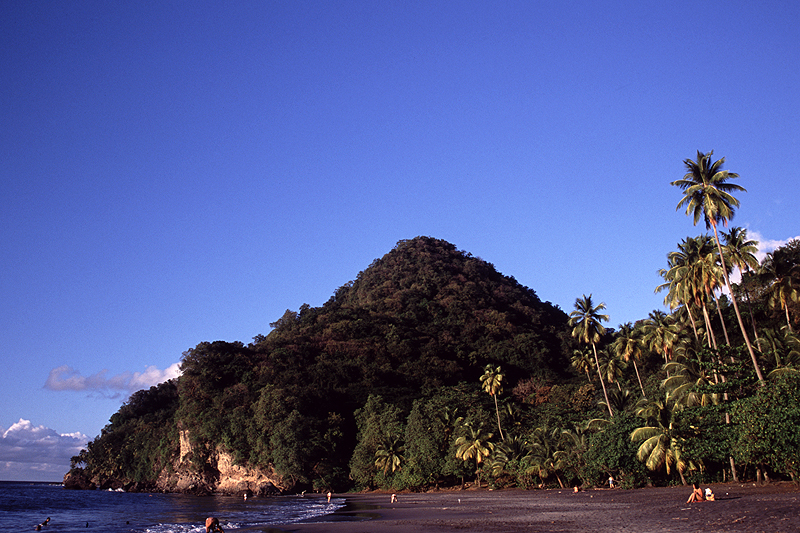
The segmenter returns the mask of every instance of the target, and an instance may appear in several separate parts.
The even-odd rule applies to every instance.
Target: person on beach
[[[396,494],[393,493],[391,496],[391,500],[390,501],[391,503],[395,503],[397,502],[397,498]]]
[[[213,533],[215,532],[224,533],[223,529],[220,527],[219,520],[215,517],[208,517],[205,522],[206,533]]]
[[[693,490],[687,502],[688,503],[705,501],[704,495],[702,490],[696,483],[692,483]]]
[[[611,476],[608,478],[609,488],[613,489],[614,487],[614,480],[613,476]]]
[[[329,491],[327,494],[327,499],[328,503],[330,503],[332,495],[333,494]]]
[[[711,488],[707,487],[705,490],[705,501],[715,501],[715,496]]]

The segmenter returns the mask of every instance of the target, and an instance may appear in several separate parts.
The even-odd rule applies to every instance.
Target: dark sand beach
[[[473,490],[398,494],[398,503],[390,504],[390,494],[364,494],[346,495],[348,505],[338,513],[316,522],[291,524],[279,527],[282,531],[301,533],[368,533],[475,531],[498,532],[632,532],[800,532],[800,486],[782,482],[759,487],[749,483],[711,485],[718,501],[685,504],[692,489],[686,487],[648,488],[634,490],[600,489],[574,493],[570,490]]]

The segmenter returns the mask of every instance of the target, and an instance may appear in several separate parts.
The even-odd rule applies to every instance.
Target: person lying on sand
[[[688,503],[697,502],[701,502],[705,500],[702,489],[700,489],[696,482],[692,484],[693,490],[687,502]]]
[[[224,533],[223,529],[220,527],[218,519],[214,517],[208,517],[205,522],[206,529],[206,533],[213,533],[215,532]]]

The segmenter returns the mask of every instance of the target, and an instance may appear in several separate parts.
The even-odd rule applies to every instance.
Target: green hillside
[[[268,335],[257,335],[249,346],[239,342],[202,342],[182,355],[182,376],[175,382],[136,394],[114,417],[82,458],[87,472],[97,478],[110,477],[146,483],[152,480],[177,452],[177,427],[188,430],[194,441],[223,445],[242,465],[273,466],[278,473],[299,485],[351,486],[350,460],[357,443],[356,413],[374,394],[406,416],[417,399],[463,395],[466,389],[475,398],[458,401],[484,401],[474,385],[488,363],[503,365],[507,384],[534,377],[544,382],[567,379],[569,372],[567,315],[510,277],[499,274],[492,265],[441,240],[423,237],[399,242],[395,248],[337,290],[321,308],[301,306],[297,312],[288,311],[274,323]],[[167,396],[157,417],[147,410],[149,395]],[[172,423],[164,424],[164,413],[172,409]],[[193,457],[200,470],[206,457]],[[177,389],[174,401],[164,390]],[[135,443],[137,453],[123,453]]]
[[[723,264],[710,236],[683,239],[660,272],[673,314],[655,310],[645,319],[606,330],[605,304],[583,294],[568,315],[487,263],[441,240],[425,237],[404,241],[341,287],[319,309],[305,305],[278,318],[267,335],[257,335],[252,342],[202,342],[183,354],[181,378],[134,394],[73,463],[68,486],[123,486],[131,490],[235,491],[286,491],[384,488],[416,490],[484,482],[494,487],[597,486],[612,477],[624,486],[750,479],[799,479],[800,461],[800,340],[796,334],[800,280],[800,242],[792,241],[752,265],[732,294],[742,302],[755,342],[748,346],[735,308],[721,291]],[[737,239],[747,244],[745,231],[733,227],[725,238],[728,264],[748,255],[733,248]],[[256,479],[231,473],[230,459],[244,471],[257,473]]]

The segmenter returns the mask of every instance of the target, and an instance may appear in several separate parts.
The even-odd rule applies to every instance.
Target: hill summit
[[[133,395],[81,456],[74,458],[75,466],[85,465],[81,473],[99,486],[140,484],[166,490],[241,488],[262,490],[266,486],[285,488],[304,486],[344,488],[352,476],[352,456],[362,434],[358,417],[375,396],[401,416],[410,412],[417,402],[447,395],[463,389],[478,390],[477,380],[486,364],[502,365],[508,384],[532,377],[547,382],[567,375],[567,315],[512,278],[497,272],[493,265],[436,238],[419,237],[399,242],[393,250],[375,261],[352,281],[338,288],[328,302],[317,308],[305,305],[278,318],[267,335],[257,335],[248,346],[240,342],[202,342],[183,354],[181,378]],[[237,483],[226,482],[219,466],[227,461],[252,473]],[[262,479],[261,485],[253,487],[252,479]]]

